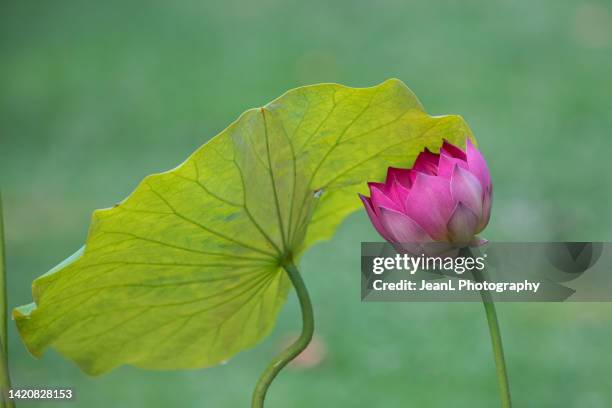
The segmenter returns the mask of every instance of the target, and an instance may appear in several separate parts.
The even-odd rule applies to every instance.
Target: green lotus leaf
[[[366,180],[382,179],[388,166],[409,166],[424,147],[437,151],[444,137],[461,145],[471,133],[464,120],[457,116],[427,116],[417,98],[401,81],[391,79],[375,87],[358,89],[334,84],[322,84],[294,89],[263,107],[246,111],[239,119],[192,154],[185,162],[170,171],[147,176],[129,197],[115,207],[94,211],[84,248],[33,282],[33,303],[15,309],[13,315],[26,346],[37,357],[50,346],[92,375],[103,373],[125,363],[151,369],[199,368],[215,365],[258,343],[270,332],[291,284],[281,265],[289,259],[296,260],[314,242],[331,237],[341,220],[362,205],[356,194],[364,191]]]

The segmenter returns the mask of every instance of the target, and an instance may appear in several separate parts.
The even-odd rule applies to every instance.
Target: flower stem
[[[511,408],[512,405],[511,400],[509,384],[504,355],[501,334],[494,303],[491,295],[488,290],[484,289],[480,291],[487,319],[491,340],[494,358],[496,366],[496,371],[501,401],[501,408]],[[477,282],[483,282],[485,279],[485,271],[479,271],[474,269],[472,271],[474,278]]]
[[[6,278],[6,268],[5,253],[4,234],[3,211],[1,193],[0,196],[0,309],[0,390],[2,395],[0,397],[0,407],[14,408],[14,401],[8,398],[8,390],[11,388],[8,364],[8,346],[7,323],[7,301]]]
[[[291,261],[283,265],[283,268],[287,273],[294,287],[300,303],[303,325],[301,334],[297,340],[290,346],[274,358],[260,377],[253,393],[251,407],[254,408],[263,408],[267,390],[274,379],[281,370],[307,347],[312,338],[314,330],[314,316],[311,301],[306,287],[299,271]]]

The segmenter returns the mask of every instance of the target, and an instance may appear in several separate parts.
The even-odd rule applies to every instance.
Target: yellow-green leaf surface
[[[279,265],[286,259],[299,257],[313,242],[331,237],[340,222],[361,205],[356,193],[363,192],[366,180],[382,180],[388,166],[409,166],[424,146],[437,151],[444,137],[460,145],[471,132],[460,116],[427,116],[417,98],[400,80],[389,80],[375,87],[359,89],[333,84],[313,85],[292,90],[262,108],[249,110],[175,169],[146,177],[129,197],[115,207],[94,211],[85,247],[33,283],[34,303],[15,309],[14,314],[20,334],[29,350],[38,357],[49,345],[91,374],[100,374],[122,364],[158,369],[196,368],[214,365],[257,343],[270,332],[291,284]]]

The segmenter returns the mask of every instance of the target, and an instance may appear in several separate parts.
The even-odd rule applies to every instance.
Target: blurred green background
[[[612,240],[612,178],[609,171],[612,148],[612,3],[553,0],[531,1],[279,1],[121,1],[87,2],[58,0],[45,2],[3,1],[0,13],[0,181],[5,201],[8,244],[9,306],[31,302],[30,282],[82,245],[92,209],[109,206],[125,197],[145,175],[173,167],[250,107],[260,106],[295,86],[319,82],[337,82],[352,86],[371,86],[393,76],[401,79],[415,91],[431,114],[459,113],[469,122],[490,164],[496,192],[492,221],[485,235],[492,240],[531,241],[555,239]],[[316,246],[305,257],[302,264],[315,306],[318,338],[328,350],[322,364],[310,369],[286,369],[272,386],[268,407],[494,407],[499,403],[484,313],[480,304],[361,304],[358,255],[361,241],[379,239],[362,212],[347,219],[333,240]],[[517,407],[612,407],[612,353],[612,304],[502,304],[498,306],[505,342],[511,384]],[[77,398],[66,407],[245,407],[260,372],[286,336],[299,330],[297,301],[292,294],[272,335],[257,348],[241,353],[223,367],[196,371],[150,372],[125,366],[99,378],[90,378],[52,351],[37,361],[26,352],[11,324],[10,344],[12,379],[16,386],[74,386]],[[21,407],[44,407],[47,403],[23,403]]]

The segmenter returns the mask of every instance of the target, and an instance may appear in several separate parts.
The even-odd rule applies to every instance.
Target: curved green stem
[[[8,347],[7,324],[7,301],[6,278],[5,246],[4,243],[4,230],[3,215],[2,198],[0,193],[0,308],[1,306],[0,315],[0,389],[2,393],[0,400],[0,407],[5,407],[10,408],[14,407],[14,401],[8,398],[8,391],[11,387],[10,382],[10,378],[8,364]]]
[[[480,292],[485,310],[489,329],[496,368],[497,379],[499,388],[502,408],[510,408],[512,407],[509,383],[504,355],[501,334],[494,303],[490,291],[482,289]],[[485,271],[472,270],[473,276],[477,282],[483,282],[485,279]]]
[[[267,390],[274,379],[283,368],[303,351],[308,345],[312,338],[314,330],[314,318],[312,306],[308,292],[298,269],[293,263],[288,263],[282,266],[287,273],[296,291],[300,303],[303,325],[301,334],[297,340],[290,346],[274,358],[260,377],[253,393],[251,407],[254,408],[263,408]]]

